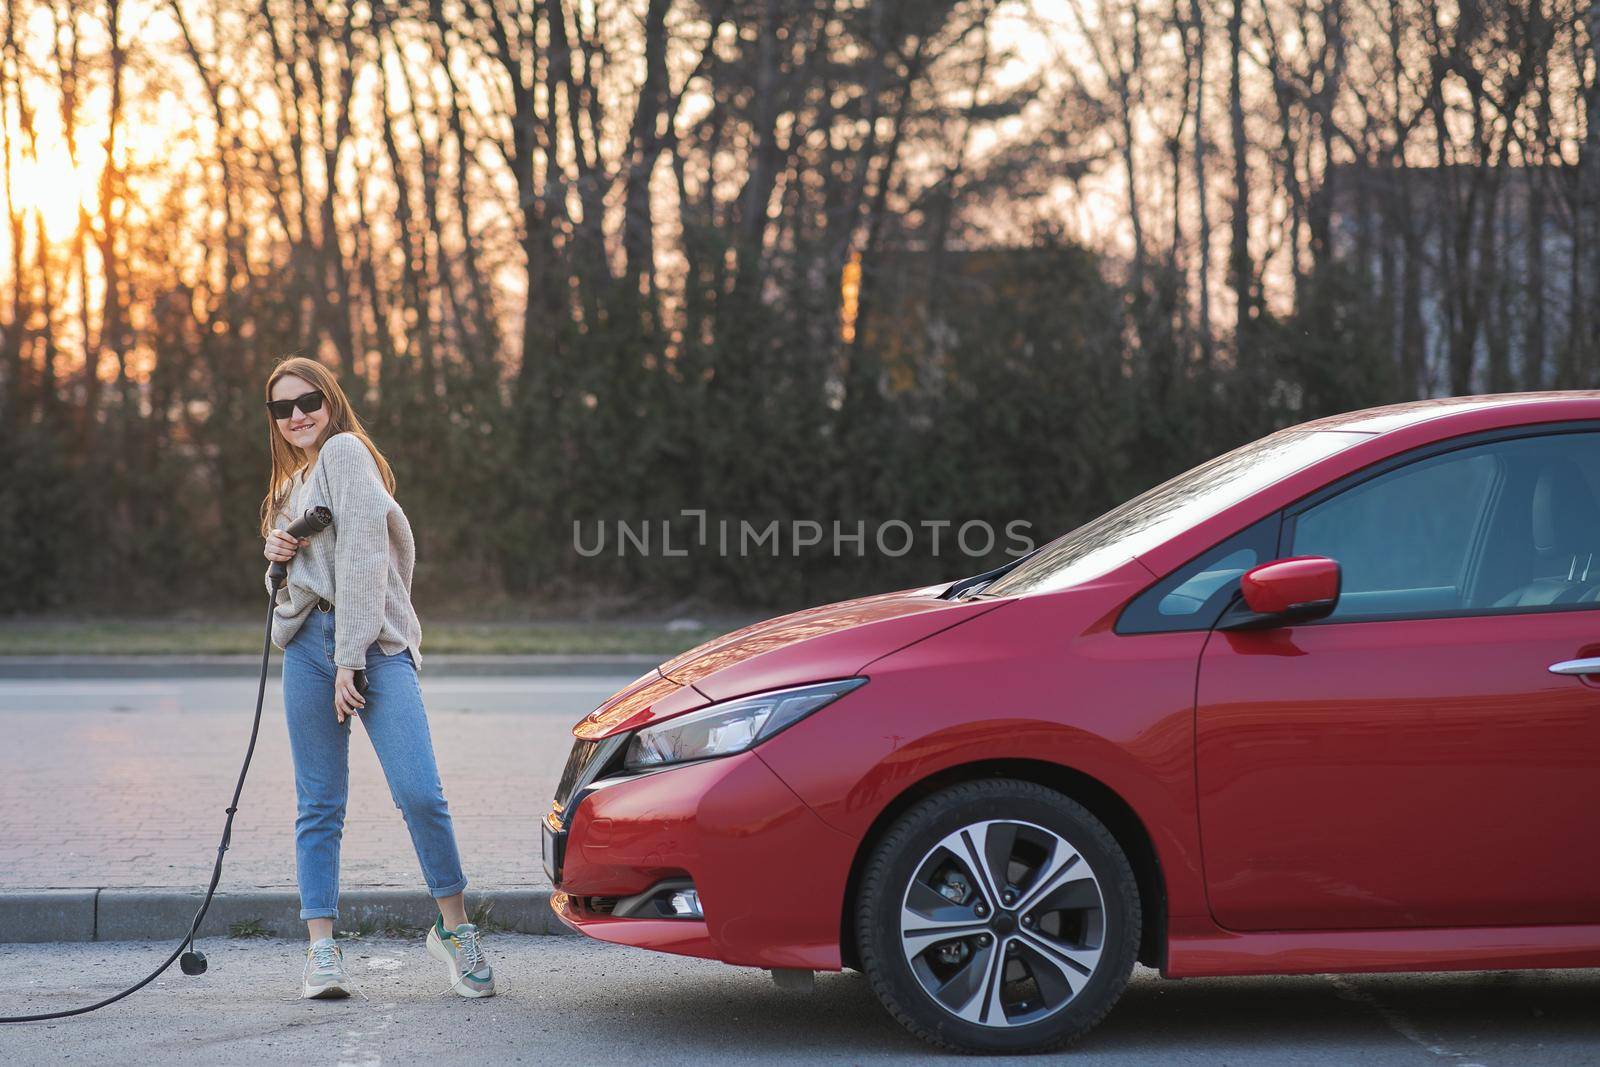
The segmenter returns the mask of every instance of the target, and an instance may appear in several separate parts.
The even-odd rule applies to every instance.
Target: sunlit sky
[[[77,141],[70,146],[57,93],[36,80],[25,86],[32,110],[33,140],[25,137],[15,101],[10,102],[5,119],[12,189],[17,207],[40,214],[51,242],[70,240],[77,226],[80,205],[92,215],[98,211],[99,179],[104,166],[108,88],[96,77],[78,105]],[[131,121],[118,131],[117,160],[122,167],[174,169],[173,152],[181,152],[201,128],[209,125],[199,87],[181,56],[181,37],[165,5],[135,2],[123,4],[123,37],[146,53],[171,59],[152,97],[138,70],[129,69],[125,93]],[[1034,0],[1030,3],[1002,3],[991,29],[995,44],[1015,54],[1002,66],[993,67],[990,87],[996,91],[1018,84],[1064,62],[1087,65],[1089,54],[1069,10],[1070,0]],[[48,70],[54,61],[49,51],[53,30],[49,13],[38,6],[31,11],[28,32],[17,35],[39,68]],[[1101,201],[1091,197],[1075,206],[1101,225],[1111,224],[1120,207],[1114,200]],[[85,54],[96,55],[104,46],[104,27],[86,21],[82,26]],[[1008,131],[977,130],[974,149],[981,153],[1003,132],[1014,133],[1024,120],[1015,120]]]

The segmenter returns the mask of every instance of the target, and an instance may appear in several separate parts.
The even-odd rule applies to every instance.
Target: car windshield
[[[1103,574],[1127,560],[1144,553],[1190,527],[1242,501],[1262,488],[1372,435],[1358,432],[1283,430],[1235,449],[1153,488],[1057,539],[982,591],[985,597],[1010,596],[1061,590]]]

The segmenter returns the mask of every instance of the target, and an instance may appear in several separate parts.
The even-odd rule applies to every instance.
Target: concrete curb
[[[201,890],[105,888],[32,891],[0,891],[0,942],[177,940],[185,934],[205,894]],[[218,891],[199,930],[202,937],[228,937],[234,924],[248,924],[266,935],[296,937],[304,933],[296,890]],[[433,921],[437,911],[422,891],[389,888],[354,888],[341,891],[336,930],[407,928],[422,929]],[[550,911],[548,887],[511,887],[466,891],[469,910],[486,909],[492,926],[520,933],[557,935],[571,933]]]
[[[0,679],[69,677],[76,678],[197,677],[258,677],[261,663],[260,654],[196,655],[150,655],[0,655]],[[640,676],[669,659],[670,655],[626,654],[562,655],[525,654],[481,655],[425,653],[420,677],[504,675],[519,676]],[[282,668],[281,652],[275,650],[268,663],[269,676],[279,676]]]

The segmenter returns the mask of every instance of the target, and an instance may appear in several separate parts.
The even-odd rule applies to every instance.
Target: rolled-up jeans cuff
[[[430,889],[430,895],[435,899],[452,896],[463,892],[468,884],[468,880],[464,877],[452,885],[435,889]]]
[[[336,908],[301,908],[300,915],[301,920],[306,920],[319,918],[338,919],[338,912]]]

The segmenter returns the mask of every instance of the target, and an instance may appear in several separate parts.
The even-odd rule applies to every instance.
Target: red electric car
[[[1168,976],[1600,966],[1600,393],[1545,393],[1426,401],[1325,419],[1269,435],[1163,484],[1002,569],[958,582],[818,607],[743,629],[664,663],[584,719],[542,834],[555,911],[568,926],[604,940],[789,973],[859,967],[889,1011],[923,1039],[983,1052],[1050,1049],[1083,1034],[1108,1012],[1140,959]]]

